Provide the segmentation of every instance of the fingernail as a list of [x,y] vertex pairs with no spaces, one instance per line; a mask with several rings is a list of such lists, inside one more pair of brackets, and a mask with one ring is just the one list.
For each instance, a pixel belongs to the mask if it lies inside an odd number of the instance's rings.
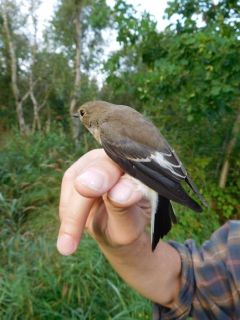
[[108,193],[108,197],[113,201],[119,203],[123,203],[127,201],[131,196],[133,192],[133,188],[132,184],[130,184],[124,181],[121,181],[121,182],[111,189],[112,190]]
[[76,178],[76,182],[82,184],[95,191],[101,191],[104,187],[104,182],[105,178],[103,174],[100,172],[96,170],[90,170],[85,172]]
[[59,252],[63,255],[69,255],[73,253],[76,249],[77,248],[77,244],[73,237],[67,234],[60,235],[57,241],[57,248]]

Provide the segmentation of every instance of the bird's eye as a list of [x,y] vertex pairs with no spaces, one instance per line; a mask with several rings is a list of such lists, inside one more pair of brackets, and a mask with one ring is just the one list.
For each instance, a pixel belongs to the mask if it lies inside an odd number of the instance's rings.
[[80,110],[80,115],[83,116],[84,116],[85,112],[84,110]]

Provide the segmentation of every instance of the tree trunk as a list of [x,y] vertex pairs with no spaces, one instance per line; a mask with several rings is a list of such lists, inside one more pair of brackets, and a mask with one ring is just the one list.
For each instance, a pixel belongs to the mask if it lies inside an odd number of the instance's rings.
[[75,72],[74,70],[75,75],[74,88],[72,96],[70,103],[70,115],[72,123],[72,133],[73,137],[76,147],[78,147],[81,134],[81,130],[80,123],[78,119],[72,117],[72,114],[76,111],[77,103],[78,99],[79,101],[80,92],[81,72],[80,74],[81,54],[81,20],[80,22],[83,4],[83,0],[79,0],[77,3],[76,14],[75,24],[76,40],[76,45],[75,66]]
[[47,133],[50,132],[51,126],[51,114],[50,109],[51,108],[47,107],[47,118],[45,128],[45,130]]
[[230,158],[236,144],[238,135],[240,130],[240,107],[238,110],[236,119],[234,123],[232,131],[231,138],[227,146],[225,156],[223,165],[220,173],[219,186],[220,188],[224,189],[226,185],[229,169],[230,162]]
[[3,2],[1,8],[2,6],[3,25],[5,33],[6,33],[7,45],[9,49],[10,58],[11,72],[11,84],[14,97],[16,106],[16,111],[20,132],[23,134],[27,133],[27,127],[25,123],[24,115],[23,110],[23,99],[21,99],[18,86],[17,71],[17,62],[15,50],[14,46],[9,27],[8,15],[7,6],[8,4],[6,0],[5,2]]
[[33,38],[33,43],[31,46],[31,63],[29,79],[29,84],[30,96],[33,106],[33,115],[32,132],[35,132],[36,129],[40,131],[41,129],[41,123],[39,113],[40,109],[39,104],[35,96],[34,91],[34,82],[33,67],[36,61],[37,43],[37,25],[36,12],[36,8],[37,2],[36,4],[35,0],[31,0],[31,3],[30,10],[33,26],[34,31]]
[[25,121],[24,116],[23,109],[23,105],[22,100],[20,100],[18,101],[15,95],[16,94],[14,94],[16,102],[16,110],[17,116],[20,132],[22,134],[26,134],[28,131]]
[[31,91],[30,95],[33,105],[33,117],[32,132],[35,132],[36,129],[40,131],[41,129],[41,123],[39,113],[39,109],[37,101],[34,95],[33,91]]

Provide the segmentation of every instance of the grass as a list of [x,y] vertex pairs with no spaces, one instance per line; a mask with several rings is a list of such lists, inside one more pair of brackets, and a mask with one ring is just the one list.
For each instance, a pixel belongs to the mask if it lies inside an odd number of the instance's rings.
[[87,236],[82,242],[81,247],[76,254],[70,257],[62,257],[56,252],[55,243],[47,238],[42,236],[34,237],[28,234],[22,235],[18,234],[8,239],[5,243],[4,257],[8,261],[1,270],[0,319],[7,319],[147,319],[150,314],[149,304],[128,288],[111,269],[93,242]]
[[85,146],[76,152],[68,137],[59,129],[47,135],[40,133],[24,138],[20,137],[17,133],[8,134],[7,141],[1,140],[0,175],[1,188],[0,199],[0,248],[1,254],[0,277],[0,319],[6,320],[21,319],[101,319],[119,319],[151,319],[151,303],[141,297],[124,284],[105,260],[95,243],[86,235],[82,241],[77,253],[70,257],[63,257],[58,254],[55,244],[59,225],[57,211],[61,179],[64,170],[84,152],[91,146],[91,140],[85,139]]

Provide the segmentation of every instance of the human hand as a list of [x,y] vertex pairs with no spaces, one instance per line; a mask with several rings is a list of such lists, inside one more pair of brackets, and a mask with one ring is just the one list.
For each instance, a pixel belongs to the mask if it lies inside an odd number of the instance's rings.
[[144,234],[145,236],[145,227],[150,218],[150,207],[149,202],[137,188],[134,181],[129,177],[123,174],[121,170],[105,153],[102,149],[90,151],[73,164],[65,173],[62,181],[59,213],[61,222],[57,247],[60,253],[64,255],[69,255],[75,251],[79,243],[84,229],[102,246],[115,248],[116,247],[129,245]]
[[180,278],[181,264],[180,257],[176,250],[168,244],[160,241],[155,251],[152,252],[150,238],[145,230],[145,226],[149,222],[151,209],[149,201],[143,197],[143,188],[137,188],[133,179],[123,174],[121,170],[105,153],[102,149],[90,151],[73,164],[65,173],[62,181],[60,201],[60,217],[61,223],[57,245],[59,252],[64,255],[72,254],[77,248],[84,229],[95,239],[106,257],[121,277],[141,294],[150,299],[168,307],[174,304],[180,288]]

